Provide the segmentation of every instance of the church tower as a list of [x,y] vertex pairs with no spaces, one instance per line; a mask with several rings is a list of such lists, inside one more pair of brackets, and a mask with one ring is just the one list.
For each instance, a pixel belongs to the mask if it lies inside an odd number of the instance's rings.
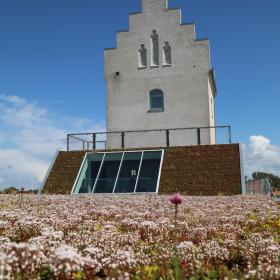
[[[168,0],[142,0],[142,12],[130,14],[129,19],[129,30],[117,32],[117,44],[115,49],[105,49],[105,72],[107,103],[107,132],[120,131],[149,130],[200,127],[215,127],[215,103],[216,89],[214,73],[211,67],[209,39],[196,39],[194,24],[185,24],[181,22],[181,9],[168,9]],[[141,134],[129,133],[126,137],[126,146],[133,147],[158,147],[165,146],[165,138],[160,131]],[[172,132],[171,146],[184,146],[196,144],[196,130],[179,130]],[[215,144],[215,128],[201,130],[201,144]],[[107,141],[108,148],[120,147],[120,135],[109,134]]]
[[[230,126],[228,128],[230,144],[216,145],[214,104],[216,89],[214,75],[210,62],[210,49],[208,39],[197,40],[195,36],[195,25],[181,23],[181,10],[168,8],[167,0],[142,0],[142,12],[129,15],[129,30],[117,32],[117,43],[116,48],[105,50],[105,74],[107,97],[107,132],[68,134],[67,139],[67,152],[62,151],[58,153],[42,185],[44,193],[53,194],[124,194],[140,194],[147,193],[168,194],[178,192],[194,195],[233,195],[245,193],[245,185],[242,161],[241,144],[231,144]],[[75,143],[81,144],[81,150],[77,150]],[[105,150],[99,147],[105,143]],[[106,141],[102,138],[106,133]]]

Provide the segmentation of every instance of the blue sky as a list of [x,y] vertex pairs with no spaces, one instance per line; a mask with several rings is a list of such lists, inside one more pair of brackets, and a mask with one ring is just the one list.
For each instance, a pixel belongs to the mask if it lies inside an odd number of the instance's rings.
[[[103,77],[103,48],[115,46],[115,31],[128,28],[128,13],[141,10],[141,0],[39,0],[0,0],[0,186],[13,184],[38,185],[55,150],[63,146],[64,133],[98,129],[105,127],[105,85]],[[280,40],[280,0],[169,0],[169,7],[181,7],[183,22],[194,22],[196,26],[197,38],[210,38],[212,65],[216,72],[218,91],[216,102],[217,124],[232,124],[234,142],[242,142],[245,146],[245,162],[249,166],[248,173],[256,169],[276,172],[280,171],[280,141],[279,118],[280,91],[279,74],[280,56],[279,52]],[[28,168],[20,174],[16,173],[27,160]]]

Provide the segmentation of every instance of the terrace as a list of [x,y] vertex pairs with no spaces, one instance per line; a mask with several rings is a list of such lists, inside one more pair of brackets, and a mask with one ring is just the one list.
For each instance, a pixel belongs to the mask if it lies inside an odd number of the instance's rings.
[[[232,139],[231,126],[227,125],[225,126],[199,127],[175,128],[147,130],[134,130],[124,131],[102,132],[76,133],[67,135],[67,151],[85,151],[112,148],[117,149],[138,148],[142,148],[182,146],[202,145],[209,144],[209,136],[211,133],[216,136],[212,140],[212,144],[232,144]],[[109,145],[107,144],[114,137],[114,143]],[[157,140],[156,145],[151,144],[155,138]],[[136,143],[134,139],[139,139]],[[147,141],[142,140],[147,138]],[[180,144],[178,140],[178,139],[180,139]]]

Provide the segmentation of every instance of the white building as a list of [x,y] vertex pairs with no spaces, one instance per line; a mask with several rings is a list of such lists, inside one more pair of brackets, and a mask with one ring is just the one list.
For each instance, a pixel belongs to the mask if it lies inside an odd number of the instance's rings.
[[[105,49],[105,75],[107,94],[107,132],[122,131],[169,129],[195,127],[215,127],[215,102],[216,90],[214,74],[211,67],[209,39],[200,40],[196,39],[194,24],[185,24],[181,22],[181,9],[168,9],[167,0],[142,0],[142,12],[130,14],[129,19],[129,30],[117,32],[117,48]],[[166,145],[166,131],[135,133],[125,133],[125,147],[160,147]],[[184,130],[174,131],[170,130],[170,146],[180,146],[195,145],[197,141],[197,130]],[[215,144],[215,129],[201,129],[201,144]],[[120,134],[110,134],[107,138],[107,148],[120,147],[121,142]]]
[[[221,193],[231,195],[245,193],[245,187],[241,147],[237,144],[203,146],[207,144],[215,144],[216,139],[215,127],[215,103],[216,89],[214,75],[211,69],[210,59],[209,40],[196,40],[194,24],[181,24],[181,14],[179,9],[168,9],[166,0],[142,0],[142,13],[131,14],[129,20],[129,31],[117,32],[117,48],[105,50],[105,75],[107,90],[107,149],[96,148],[96,144],[100,144],[100,134],[93,133],[68,135],[68,152],[59,152],[44,181],[43,193],[59,194],[72,193],[72,194],[157,193],[162,194],[180,192],[190,195],[217,195]],[[70,151],[69,138],[83,142],[82,151]],[[195,129],[183,130],[173,129],[190,127]]]

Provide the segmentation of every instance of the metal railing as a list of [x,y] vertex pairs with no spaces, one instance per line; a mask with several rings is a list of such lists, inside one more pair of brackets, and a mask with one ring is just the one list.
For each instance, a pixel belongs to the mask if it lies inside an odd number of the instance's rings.
[[[146,146],[151,148],[156,147],[185,146],[209,144],[210,135],[212,132],[215,138],[215,143],[220,144],[232,144],[231,127],[229,126],[215,126],[211,127],[199,127],[177,128],[160,129],[150,130],[136,130],[124,131],[102,132],[78,133],[67,135],[67,151],[82,150],[91,150],[104,149],[108,148],[108,143],[113,139],[119,144],[115,145],[111,143],[109,148],[119,148],[124,149],[133,147],[128,143],[131,136],[138,139],[138,148]],[[143,145],[142,140],[146,137],[152,140],[149,145]],[[218,130],[223,130],[225,133],[222,141],[218,136]],[[153,144],[156,137],[159,144]]]

